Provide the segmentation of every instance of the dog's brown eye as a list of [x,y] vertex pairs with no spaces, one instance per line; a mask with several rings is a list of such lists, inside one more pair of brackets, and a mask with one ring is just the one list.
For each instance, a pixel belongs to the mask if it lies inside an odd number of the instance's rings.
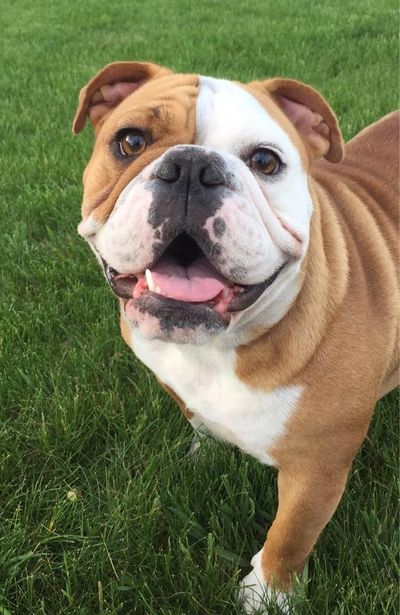
[[123,134],[119,140],[119,149],[121,154],[126,157],[138,156],[145,150],[147,145],[146,140],[142,132],[138,130],[132,130]]
[[250,167],[266,175],[270,175],[274,174],[278,172],[281,164],[279,157],[271,150],[265,148],[261,148],[254,151],[250,158]]

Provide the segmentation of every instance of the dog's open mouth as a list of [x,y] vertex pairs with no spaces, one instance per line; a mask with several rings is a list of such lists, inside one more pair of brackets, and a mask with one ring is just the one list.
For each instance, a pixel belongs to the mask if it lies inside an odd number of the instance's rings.
[[136,300],[143,299],[148,296],[167,301],[171,308],[171,301],[176,301],[181,308],[184,303],[188,307],[196,305],[205,305],[223,318],[229,319],[229,314],[246,309],[258,299],[267,287],[271,285],[280,273],[282,266],[271,276],[262,283],[247,286],[238,284],[229,280],[216,270],[204,254],[198,244],[186,233],[181,233],[166,249],[159,259],[149,268],[141,274],[121,274],[111,267],[102,259],[106,277],[112,289],[117,296],[125,300]]

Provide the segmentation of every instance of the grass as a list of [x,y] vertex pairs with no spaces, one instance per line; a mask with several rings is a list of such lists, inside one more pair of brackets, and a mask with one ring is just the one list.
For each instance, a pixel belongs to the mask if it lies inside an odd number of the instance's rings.
[[[208,441],[194,463],[184,458],[192,433],[177,409],[126,348],[118,332],[115,304],[88,250],[76,233],[81,192],[81,173],[91,147],[90,129],[74,141],[69,130],[79,88],[101,65],[116,59],[149,59],[179,70],[246,80],[263,76],[285,75],[299,78],[319,88],[336,109],[346,139],[397,105],[397,3],[388,0],[304,1],[285,0],[223,3],[211,0],[88,1],[19,0],[2,5],[1,142],[0,211],[1,215],[0,336],[0,615],[46,614],[231,615],[240,612],[235,603],[236,584],[260,544],[276,509],[275,473],[235,450]],[[396,538],[397,518],[396,485],[398,431],[396,394],[392,394],[379,404],[369,435],[356,460],[344,499],[311,558],[306,596],[298,606],[298,613],[340,615],[397,613]]]

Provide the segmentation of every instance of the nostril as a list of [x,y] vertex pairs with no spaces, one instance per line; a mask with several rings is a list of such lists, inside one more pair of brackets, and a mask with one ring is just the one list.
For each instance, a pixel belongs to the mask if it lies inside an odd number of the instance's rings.
[[179,179],[181,172],[180,166],[175,163],[171,161],[163,161],[159,166],[157,170],[156,175],[158,178],[171,183],[175,182]]
[[199,177],[200,183],[204,186],[219,185],[224,184],[224,177],[220,171],[214,166],[207,165],[200,170]]

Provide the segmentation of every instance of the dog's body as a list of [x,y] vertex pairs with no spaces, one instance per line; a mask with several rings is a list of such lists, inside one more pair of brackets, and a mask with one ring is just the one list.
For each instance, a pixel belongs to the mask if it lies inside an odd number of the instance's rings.
[[[85,192],[81,230],[104,265],[111,286],[121,299],[121,330],[125,340],[179,404],[195,429],[204,429],[279,470],[279,508],[263,549],[253,559],[254,570],[244,580],[240,597],[247,613],[253,612],[273,589],[280,604],[339,502],[353,458],[365,437],[376,401],[398,384],[398,114],[391,114],[362,132],[347,145],[343,161],[341,136],[330,108],[314,90],[296,82],[279,79],[242,85],[190,75],[174,75],[152,64],[122,63],[107,66],[82,92],[74,128],[79,132],[88,113],[97,132],[96,149],[85,173]],[[145,130],[151,133],[144,150],[136,154]]]

